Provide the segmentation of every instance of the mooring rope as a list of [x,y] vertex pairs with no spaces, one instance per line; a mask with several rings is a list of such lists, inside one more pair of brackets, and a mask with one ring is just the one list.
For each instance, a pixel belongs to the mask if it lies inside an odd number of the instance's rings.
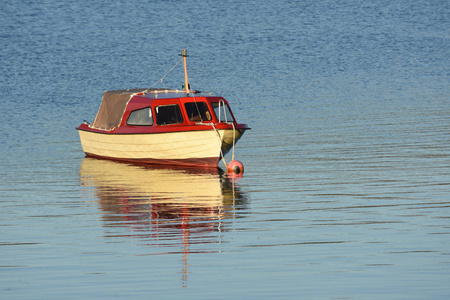
[[235,141],[235,131],[236,131],[234,123],[232,123],[233,129],[233,143],[232,150],[233,148],[232,153],[232,159],[234,162],[234,157]]
[[222,160],[224,164],[226,169],[227,169],[227,164],[225,158],[223,154],[222,147],[222,141],[220,135],[220,134],[214,125],[214,123],[211,123],[211,124],[217,135],[219,140],[220,153],[221,153]]
[[[219,140],[220,151],[222,158],[222,160],[224,164],[226,169],[228,168],[225,158],[223,154],[222,147],[222,140],[219,132],[215,126],[214,123],[210,123],[217,135]],[[236,136],[236,129],[234,123],[232,123],[233,129],[233,137],[232,156],[232,161],[234,161],[234,157],[235,157],[234,153]]]

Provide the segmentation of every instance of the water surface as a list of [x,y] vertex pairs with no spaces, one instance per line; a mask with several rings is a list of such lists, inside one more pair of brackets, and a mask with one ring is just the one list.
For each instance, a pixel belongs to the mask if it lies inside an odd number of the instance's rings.
[[[38,2],[17,1],[4,4],[0,14],[0,93],[2,105],[0,181],[0,297],[7,299],[151,298],[182,299],[448,299],[450,295],[450,203],[449,198],[450,51],[450,6],[446,1],[411,1],[367,3],[363,1],[264,1],[228,2],[206,1],[95,1],[64,2],[51,0]],[[236,146],[236,157],[245,165],[245,175],[238,179],[227,178],[221,170],[201,170],[146,167],[84,158],[75,128],[84,120],[93,121],[104,90],[144,87],[154,84],[178,61],[181,48],[188,48],[189,79],[193,88],[211,91],[227,98],[237,119],[252,126]],[[181,66],[156,86],[180,88],[184,79]]]

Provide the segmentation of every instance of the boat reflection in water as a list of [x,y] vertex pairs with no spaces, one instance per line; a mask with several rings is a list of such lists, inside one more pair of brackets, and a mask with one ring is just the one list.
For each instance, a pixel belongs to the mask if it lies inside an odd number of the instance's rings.
[[[182,253],[184,262],[183,283],[186,284],[187,264],[187,253],[216,251],[211,243],[221,244],[221,233],[229,229],[230,220],[234,217],[236,209],[246,208],[247,199],[244,193],[240,191],[233,179],[228,178],[218,169],[176,169],[163,167],[129,164],[92,158],[84,158],[80,167],[80,180],[82,186],[93,189],[103,214],[104,227],[128,227],[128,231],[125,235],[122,230],[107,236],[114,237],[123,236],[141,238],[143,243],[150,246],[164,248],[163,253]],[[175,247],[175,251],[167,251],[167,247]]]

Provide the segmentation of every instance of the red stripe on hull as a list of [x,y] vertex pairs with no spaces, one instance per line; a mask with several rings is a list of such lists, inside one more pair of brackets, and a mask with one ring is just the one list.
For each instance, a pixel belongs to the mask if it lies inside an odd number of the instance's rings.
[[163,159],[153,159],[149,158],[141,159],[133,159],[110,157],[100,156],[95,154],[85,153],[87,158],[88,157],[117,161],[134,163],[135,164],[165,165],[168,166],[183,166],[187,167],[208,168],[218,168],[219,157],[196,158],[184,159],[169,159],[171,160]]

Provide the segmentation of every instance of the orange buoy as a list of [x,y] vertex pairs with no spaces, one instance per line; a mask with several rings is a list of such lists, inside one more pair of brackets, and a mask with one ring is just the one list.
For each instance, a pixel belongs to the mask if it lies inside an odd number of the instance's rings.
[[227,168],[227,174],[242,175],[244,171],[244,167],[242,163],[240,161],[236,160],[232,160],[232,161],[228,163]]

